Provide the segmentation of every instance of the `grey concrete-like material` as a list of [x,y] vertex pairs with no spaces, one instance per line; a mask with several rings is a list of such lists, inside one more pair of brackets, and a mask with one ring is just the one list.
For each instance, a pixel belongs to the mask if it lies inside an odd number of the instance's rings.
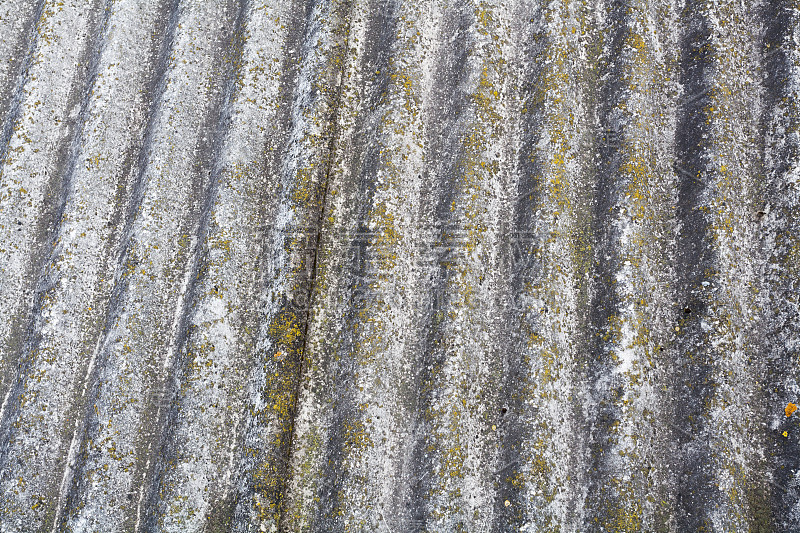
[[0,532],[552,532],[800,532],[800,420],[791,407],[800,401],[800,7],[796,0],[39,0],[4,0],[0,13]]

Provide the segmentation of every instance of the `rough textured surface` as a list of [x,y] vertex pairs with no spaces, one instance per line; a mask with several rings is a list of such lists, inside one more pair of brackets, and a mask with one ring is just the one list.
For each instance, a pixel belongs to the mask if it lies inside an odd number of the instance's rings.
[[788,0],[3,0],[0,14],[0,532],[507,532],[800,532],[800,421],[789,405],[800,397],[800,3]]

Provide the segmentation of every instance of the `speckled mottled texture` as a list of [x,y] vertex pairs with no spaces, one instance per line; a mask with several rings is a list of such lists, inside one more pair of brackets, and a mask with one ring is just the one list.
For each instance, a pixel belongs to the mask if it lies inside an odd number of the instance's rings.
[[800,532],[800,419],[786,405],[800,402],[800,2],[782,0],[3,0],[0,14],[0,532],[587,532]]

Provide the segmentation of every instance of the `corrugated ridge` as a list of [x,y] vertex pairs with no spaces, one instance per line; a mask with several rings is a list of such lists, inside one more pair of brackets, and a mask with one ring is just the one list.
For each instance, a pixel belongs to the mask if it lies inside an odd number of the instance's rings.
[[[0,331],[2,374],[0,417],[6,409],[17,377],[16,370],[26,343],[39,267],[47,248],[31,246],[34,241],[47,242],[57,220],[62,203],[62,174],[68,166],[76,131],[78,118],[88,86],[88,69],[100,17],[92,7],[96,2],[87,2],[65,8],[45,4],[36,25],[37,38],[31,48],[29,63],[21,75],[10,111],[5,120],[3,158],[0,179],[3,190],[0,208],[0,239],[4,259],[0,273],[0,283],[6,296],[4,304],[0,309],[3,327]],[[78,19],[75,13],[81,9],[91,15]],[[60,46],[67,36],[76,38],[67,46]],[[65,26],[71,23],[73,27],[68,31]]]
[[[321,243],[314,310],[309,328],[309,340],[293,459],[294,481],[290,489],[286,528],[364,528],[407,527],[410,511],[402,505],[416,468],[408,462],[413,401],[420,318],[428,302],[418,298],[428,278],[422,279],[415,238],[399,231],[404,225],[425,239],[430,228],[418,227],[418,211],[427,201],[421,177],[424,159],[425,111],[429,72],[420,69],[430,65],[427,47],[440,38],[437,30],[426,23],[433,11],[398,2],[356,2],[352,17],[358,29],[350,37],[355,56],[345,73],[339,142],[332,172]],[[410,301],[419,301],[419,309],[409,307]],[[403,280],[393,273],[408,272]],[[393,487],[392,479],[398,479],[399,487]]]
[[19,112],[20,100],[33,53],[38,41],[36,33],[37,23],[40,19],[42,10],[45,4],[44,0],[20,0],[4,2],[0,9],[0,66],[0,111],[2,130],[2,137],[0,137],[0,162],[5,160],[15,121]]
[[164,374],[175,356],[175,345],[179,342],[184,303],[203,205],[210,183],[210,176],[218,150],[215,144],[224,98],[221,90],[225,83],[227,52],[238,9],[223,2],[182,6],[178,12],[170,62],[153,125],[143,149],[145,155],[132,220],[125,238],[124,253],[119,265],[116,293],[88,389],[86,427],[76,437],[80,450],[62,519],[67,529],[108,528],[138,529],[142,518],[141,509],[160,430],[161,405],[154,401],[154,393],[169,378]]
[[677,94],[675,35],[667,29],[674,27],[677,11],[668,4],[660,7],[611,2],[604,22],[608,35],[600,61],[599,125],[596,136],[600,152],[593,225],[597,230],[595,256],[598,277],[593,307],[597,310],[594,325],[593,401],[587,410],[594,413],[592,443],[592,480],[586,505],[590,510],[584,527],[603,528],[610,531],[659,530],[673,526],[674,463],[672,393],[675,354],[670,347],[674,317],[674,253],[676,177],[672,165],[675,132],[674,113]]
[[764,275],[766,298],[762,312],[764,328],[761,334],[766,362],[765,386],[768,439],[766,449],[766,480],[770,485],[770,499],[758,503],[771,510],[774,529],[788,531],[800,529],[800,513],[798,507],[798,489],[793,485],[798,475],[797,423],[780,411],[798,395],[797,336],[798,300],[797,296],[799,233],[798,161],[800,144],[798,125],[799,111],[798,107],[800,64],[797,4],[789,2],[770,2],[765,4],[763,13],[765,30],[761,50],[765,80],[764,100],[766,109],[762,123],[765,181],[761,209],[753,215],[762,228],[760,237],[761,253],[767,263]]
[[[226,143],[232,117],[235,112],[235,100],[242,74],[243,62],[244,32],[247,25],[250,6],[249,1],[235,3],[222,35],[216,38],[224,51],[215,68],[218,77],[209,84],[219,86],[218,101],[218,111],[211,115],[206,136],[211,137],[206,147],[212,154],[205,158],[209,174],[207,187],[203,192],[197,224],[193,238],[195,242],[192,256],[183,267],[185,274],[183,290],[172,326],[175,338],[168,357],[163,362],[168,374],[161,387],[151,394],[156,413],[151,422],[155,426],[153,442],[148,444],[148,452],[152,451],[152,456],[148,460],[150,468],[142,474],[141,487],[136,509],[136,521],[134,531],[152,531],[158,528],[153,522],[158,518],[157,510],[161,502],[174,508],[174,501],[170,502],[166,494],[163,471],[168,462],[174,462],[176,457],[171,452],[177,442],[174,431],[180,415],[174,403],[170,402],[181,387],[187,383],[182,372],[185,362],[181,356],[187,342],[188,331],[192,323],[192,308],[201,289],[196,280],[201,277],[204,251],[218,199],[221,177],[226,161]],[[209,514],[204,510],[198,513],[201,519]],[[192,488],[195,495],[202,492],[196,488]]]
[[[72,430],[83,417],[75,415],[82,409],[80,385],[86,366],[96,345],[111,287],[102,272],[109,259],[116,256],[114,248],[119,236],[109,225],[120,199],[119,188],[125,189],[132,173],[122,167],[130,160],[137,141],[135,123],[109,124],[105,133],[120,143],[111,149],[103,138],[87,139],[87,135],[110,121],[108,94],[118,97],[127,87],[113,80],[106,81],[96,66],[109,67],[109,57],[119,57],[120,46],[112,40],[107,51],[104,43],[95,49],[91,80],[92,90],[85,93],[72,151],[63,186],[63,199],[53,240],[47,247],[52,251],[40,279],[31,331],[19,370],[17,388],[26,399],[16,395],[5,410],[3,425],[4,446],[2,488],[8,506],[17,509],[5,515],[19,527],[46,529],[50,527],[58,500],[57,493],[60,477],[52,474],[63,471]],[[139,70],[139,80],[142,87],[147,73]],[[142,52],[149,53],[149,41],[144,39]],[[114,23],[118,18],[107,10],[108,20]],[[32,475],[25,475],[26,469],[33,469]],[[49,435],[45,440],[35,435]],[[103,34],[109,30],[104,22]]]
[[[230,128],[219,132],[225,136],[203,226],[197,234],[203,245],[198,264],[193,269],[186,331],[174,368],[172,382],[159,394],[162,405],[169,410],[156,467],[156,476],[145,506],[150,509],[144,530],[177,531],[201,528],[206,521],[219,527],[230,523],[236,497],[232,470],[235,448],[242,443],[239,435],[244,413],[232,411],[229,406],[244,403],[243,384],[247,363],[252,354],[262,289],[258,281],[260,241],[269,230],[268,222],[275,209],[268,197],[278,188],[273,180],[274,164],[265,148],[270,141],[266,136],[279,134],[275,126],[267,127],[271,120],[280,119],[282,112],[276,84],[262,92],[252,89],[251,84],[260,78],[275,79],[278,68],[289,63],[279,47],[286,34],[281,28],[292,5],[283,6],[277,13],[268,11],[262,3],[246,4],[240,28],[235,32],[242,48],[241,58],[235,60],[237,76],[228,80],[237,86],[231,102]],[[210,415],[201,417],[192,416],[195,411]]]

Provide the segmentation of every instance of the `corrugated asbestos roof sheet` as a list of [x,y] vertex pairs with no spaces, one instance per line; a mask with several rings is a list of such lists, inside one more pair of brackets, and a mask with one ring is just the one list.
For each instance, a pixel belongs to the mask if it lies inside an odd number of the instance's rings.
[[2,0],[0,15],[0,532],[584,532],[800,532],[800,419],[791,411],[800,398],[800,4],[795,0]]

